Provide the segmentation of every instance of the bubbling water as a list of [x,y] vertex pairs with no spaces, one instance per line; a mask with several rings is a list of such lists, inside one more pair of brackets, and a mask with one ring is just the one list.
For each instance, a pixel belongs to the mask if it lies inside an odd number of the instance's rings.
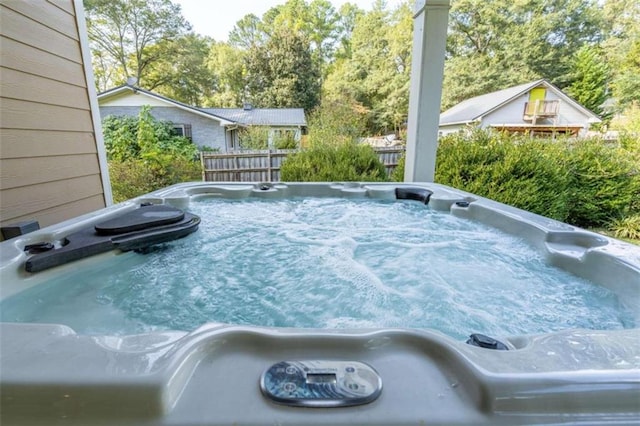
[[4,321],[63,323],[84,334],[129,334],[154,330],[192,330],[207,322],[286,327],[319,328],[360,328],[403,327],[436,329],[457,339],[475,332],[498,336],[549,332],[567,328],[612,329],[635,327],[634,318],[611,291],[546,264],[544,258],[522,240],[481,224],[438,212],[414,201],[392,202],[357,201],[342,199],[245,200],[239,201],[214,199],[193,203],[189,210],[203,218],[199,231],[186,238],[157,247],[145,254],[124,253],[11,297],[0,304],[0,318]]

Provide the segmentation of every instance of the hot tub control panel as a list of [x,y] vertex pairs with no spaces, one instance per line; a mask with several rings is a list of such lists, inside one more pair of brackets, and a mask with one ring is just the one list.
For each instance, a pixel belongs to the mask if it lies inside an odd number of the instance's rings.
[[262,375],[260,381],[260,387],[263,394],[275,402],[286,405],[308,407],[336,407],[366,404],[372,402],[380,395],[382,388],[382,380],[376,371],[369,365],[362,362],[354,361],[307,360],[303,361],[282,361],[271,366]]

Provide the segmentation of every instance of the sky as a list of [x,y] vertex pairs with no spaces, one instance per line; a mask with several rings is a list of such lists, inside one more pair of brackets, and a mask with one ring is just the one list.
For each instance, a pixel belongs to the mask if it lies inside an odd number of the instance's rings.
[[[272,7],[286,3],[286,0],[173,0],[173,2],[181,5],[183,15],[190,23],[196,33],[213,37],[217,41],[226,41],[229,33],[233,28],[236,22],[246,15],[252,13],[259,17]],[[330,0],[336,9],[346,2],[353,3],[366,10],[370,10],[374,0]],[[403,1],[402,0],[387,0],[387,4],[390,9]]]

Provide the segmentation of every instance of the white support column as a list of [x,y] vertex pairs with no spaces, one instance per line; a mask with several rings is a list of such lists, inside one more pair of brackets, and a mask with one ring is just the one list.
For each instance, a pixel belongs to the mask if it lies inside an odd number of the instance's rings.
[[404,178],[405,182],[430,182],[434,180],[440,110],[448,20],[450,4],[449,0],[416,0],[414,19],[414,31],[409,109],[407,135],[407,144],[405,170]]
[[109,173],[106,150],[104,142],[101,120],[94,81],[90,50],[83,3],[83,0],[73,0],[76,16],[76,23],[78,27],[79,40],[90,106],[91,117],[93,124],[94,134],[102,183],[105,205],[110,207],[113,203],[113,197]]

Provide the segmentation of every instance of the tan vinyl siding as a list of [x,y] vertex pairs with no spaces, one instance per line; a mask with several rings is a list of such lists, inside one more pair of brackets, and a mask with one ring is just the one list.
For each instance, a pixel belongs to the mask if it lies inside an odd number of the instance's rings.
[[[76,216],[78,210],[81,210],[89,212],[98,210],[104,207],[104,197],[101,195],[96,195],[85,199],[77,200],[72,203],[60,205],[38,212],[37,212],[39,220],[45,223],[58,223],[67,220]],[[33,219],[33,214],[27,214],[29,215],[19,216],[14,219],[13,223],[31,220]]]
[[[99,175],[93,175],[44,183],[40,184],[2,190],[2,213],[14,218],[25,215],[25,211],[30,212],[38,213],[80,200],[96,196],[95,187],[100,185],[100,180]],[[61,197],[61,193],[74,196],[72,197]]]
[[[72,84],[77,84],[84,81],[84,72],[82,64],[70,61],[66,59],[21,43],[5,37],[0,37],[0,63],[3,67],[11,69],[18,70],[26,75],[30,74],[47,78],[48,80],[65,82]],[[84,88],[84,82],[79,86]]]
[[4,225],[25,220],[37,220],[42,227],[105,207],[105,199],[88,88],[73,0],[0,0],[0,223]]
[[[33,157],[34,153],[42,157],[67,155],[88,154],[86,153],[96,154],[96,146],[93,134],[84,132],[57,131],[41,130],[7,129],[0,129],[0,159]],[[65,143],[42,143],[42,141],[52,137],[52,133],[57,138]]]
[[82,154],[84,155],[64,156],[55,156],[9,159],[0,159],[0,190],[22,187],[50,182],[63,181],[76,177],[89,176],[95,174],[95,169],[99,167],[97,157],[93,154]]
[[63,106],[69,108],[76,109],[80,106],[82,110],[87,111],[88,109],[86,87],[77,86],[63,82],[61,82],[11,69],[0,67],[0,71],[3,80],[2,91],[2,96],[6,98],[17,99],[33,102],[40,104]]

